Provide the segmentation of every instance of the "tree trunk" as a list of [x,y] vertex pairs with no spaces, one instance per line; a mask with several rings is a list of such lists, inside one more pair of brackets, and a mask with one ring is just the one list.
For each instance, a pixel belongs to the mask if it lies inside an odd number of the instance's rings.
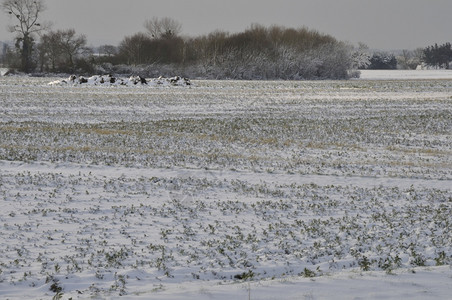
[[23,41],[22,40],[21,59],[21,67],[22,71],[27,73],[31,71],[32,69],[32,65],[31,56],[33,43],[32,38],[28,35],[30,34],[24,34]]

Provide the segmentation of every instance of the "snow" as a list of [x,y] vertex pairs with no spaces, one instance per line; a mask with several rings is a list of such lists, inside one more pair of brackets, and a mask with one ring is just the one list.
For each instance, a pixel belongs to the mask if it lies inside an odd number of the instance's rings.
[[452,79],[452,70],[360,70],[360,79],[365,80],[402,80],[425,79]]
[[194,81],[190,88],[133,88],[122,86],[103,88],[93,78],[84,85],[76,84],[49,85],[46,78],[5,77],[0,79],[0,196],[2,233],[0,237],[0,298],[12,299],[61,297],[65,299],[107,298],[168,299],[451,299],[452,221],[452,118],[452,81],[443,79],[322,81]]
[[10,71],[10,69],[6,68],[0,68],[0,76],[4,76],[8,74]]
[[361,272],[343,272],[317,278],[310,278],[290,277],[277,280],[265,280],[257,282],[214,285],[210,284],[197,284],[189,283],[185,285],[172,285],[154,295],[146,294],[142,299],[160,299],[164,298],[177,299],[279,299],[370,299],[447,299],[451,296],[449,287],[452,273],[449,267],[439,267],[434,269],[418,268],[409,272],[399,272],[393,275],[388,275],[383,272],[370,272],[366,274]]

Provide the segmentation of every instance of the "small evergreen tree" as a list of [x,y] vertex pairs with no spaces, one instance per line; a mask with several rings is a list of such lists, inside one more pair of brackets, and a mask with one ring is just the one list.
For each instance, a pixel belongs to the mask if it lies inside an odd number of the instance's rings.
[[371,58],[370,60],[370,64],[368,68],[369,69],[396,69],[397,67],[397,60],[393,54],[386,53],[380,52],[382,53],[374,53]]
[[435,45],[426,47],[423,51],[423,56],[424,54],[423,60],[427,65],[435,67],[449,69],[450,63],[452,60],[452,48],[450,43],[446,43],[439,46],[435,42]]

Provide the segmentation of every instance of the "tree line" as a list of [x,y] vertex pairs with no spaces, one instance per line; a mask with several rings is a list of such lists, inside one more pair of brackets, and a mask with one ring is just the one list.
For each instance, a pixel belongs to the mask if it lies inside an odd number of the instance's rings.
[[452,48],[450,43],[446,43],[441,45],[436,44],[426,47],[423,51],[424,56],[426,64],[439,68],[449,69],[452,58]]
[[2,8],[14,25],[9,28],[16,36],[14,47],[7,47],[2,58],[4,63],[23,72],[60,73],[105,73],[128,74],[133,73],[144,76],[171,76],[175,73],[188,77],[244,79],[344,79],[351,76],[350,69],[391,69],[399,67],[411,68],[423,61],[427,64],[447,68],[452,57],[450,53],[450,44],[432,46],[412,52],[404,51],[396,58],[393,54],[381,52],[371,53],[365,45],[360,44],[358,48],[337,40],[333,37],[307,28],[287,28],[280,26],[267,27],[257,24],[252,25],[242,32],[234,33],[216,31],[209,34],[195,37],[182,37],[182,24],[170,18],[153,18],[144,22],[145,31],[125,37],[118,45],[104,45],[95,49],[87,47],[86,35],[76,33],[74,29],[60,30],[51,30],[50,24],[39,21],[40,15],[45,8],[43,0],[3,0]]
[[171,66],[182,72],[187,72],[196,76],[210,78],[257,79],[263,79],[280,78],[285,79],[308,78],[345,78],[350,65],[350,59],[347,46],[330,36],[305,28],[295,29],[276,26],[266,27],[256,24],[242,32],[231,34],[227,32],[217,31],[206,35],[190,38],[183,38],[175,34],[151,35],[147,33],[139,33],[125,38],[120,44],[116,55],[113,59],[116,64],[136,65]]

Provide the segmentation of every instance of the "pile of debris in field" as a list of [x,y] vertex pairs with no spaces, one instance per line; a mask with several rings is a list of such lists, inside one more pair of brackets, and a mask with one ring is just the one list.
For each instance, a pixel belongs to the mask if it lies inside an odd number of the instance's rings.
[[76,86],[74,85],[111,86],[134,86],[138,85],[147,86],[190,86],[191,84],[190,80],[186,78],[180,76],[176,76],[168,78],[161,77],[157,78],[147,79],[140,76],[132,76],[128,78],[118,78],[111,75],[95,75],[87,78],[80,76],[71,75],[69,78],[55,81],[49,83],[49,85],[57,85],[62,86],[67,85]]

